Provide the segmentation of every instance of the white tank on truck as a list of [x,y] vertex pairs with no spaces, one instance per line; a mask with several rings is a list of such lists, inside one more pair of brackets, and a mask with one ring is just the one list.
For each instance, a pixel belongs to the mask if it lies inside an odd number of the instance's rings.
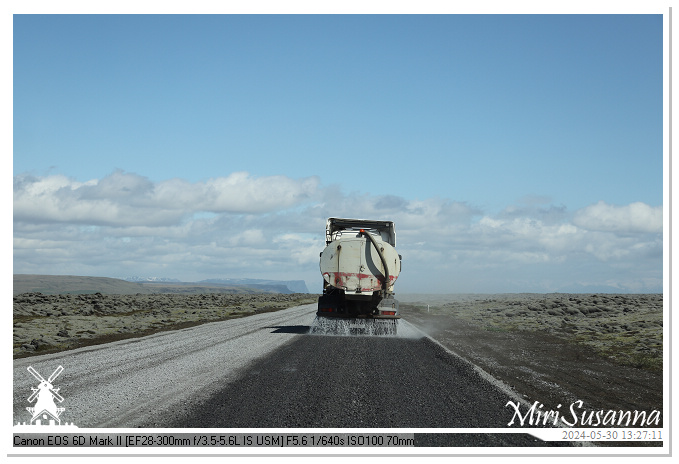
[[401,271],[401,256],[395,251],[395,237],[394,222],[388,221],[353,219],[329,218],[326,225],[326,246],[320,255],[320,271],[323,277],[323,295],[319,298],[316,323],[311,332],[334,332],[358,331],[376,334],[395,334],[397,330],[398,312],[398,302],[394,297],[394,285]]

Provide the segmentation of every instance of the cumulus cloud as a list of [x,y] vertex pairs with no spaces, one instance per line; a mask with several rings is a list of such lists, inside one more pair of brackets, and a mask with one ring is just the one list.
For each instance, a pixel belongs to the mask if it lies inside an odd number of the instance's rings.
[[338,186],[322,186],[318,177],[295,179],[282,176],[255,177],[243,172],[197,182],[176,179],[154,182],[140,175],[119,171],[100,179],[82,182],[56,175],[43,177],[17,176],[14,180],[14,273],[78,274],[112,276],[145,275],[197,280],[214,277],[252,277],[306,280],[312,290],[319,291],[318,255],[324,246],[325,221],[329,217],[342,217],[393,220],[396,224],[398,252],[404,256],[400,292],[558,291],[570,284],[615,284],[620,291],[652,289],[656,291],[662,286],[662,208],[639,203],[615,206],[600,202],[570,213],[564,205],[551,205],[548,198],[534,198],[507,207],[499,214],[490,214],[469,203],[445,198],[409,199],[397,195],[345,194]]
[[599,202],[577,211],[573,220],[574,224],[584,229],[590,230],[629,233],[662,233],[663,216],[662,207],[652,207],[641,202],[637,202],[622,206],[610,205],[600,200]]
[[213,178],[203,182],[192,183],[179,179],[166,180],[155,184],[147,178],[135,174],[118,171],[102,179],[81,183],[60,175],[42,177],[20,176],[14,178],[14,220],[25,222],[56,222],[119,226],[156,226],[176,224],[188,215],[201,211],[219,213],[264,213],[294,206],[312,198],[318,187],[319,179],[314,177],[297,180],[282,176],[255,178],[244,172],[233,173],[227,177]]

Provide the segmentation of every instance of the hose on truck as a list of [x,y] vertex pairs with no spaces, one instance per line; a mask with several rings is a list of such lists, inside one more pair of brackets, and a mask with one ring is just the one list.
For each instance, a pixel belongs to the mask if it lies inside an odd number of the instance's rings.
[[388,266],[385,258],[382,251],[372,235],[361,228],[360,233],[364,235],[368,238],[375,248],[379,256],[383,266],[384,270],[384,278],[382,284],[382,288],[383,298],[386,298],[388,293],[389,273]]

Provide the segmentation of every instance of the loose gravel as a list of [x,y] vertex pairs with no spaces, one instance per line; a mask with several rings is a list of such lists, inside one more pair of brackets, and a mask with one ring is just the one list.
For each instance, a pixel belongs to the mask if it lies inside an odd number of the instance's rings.
[[267,355],[289,341],[296,334],[279,327],[309,326],[315,316],[315,303],[274,312],[207,324],[175,331],[160,333],[145,337],[14,360],[14,423],[31,420],[25,407],[31,405],[26,401],[37,381],[27,370],[30,365],[46,378],[60,365],[65,369],[53,383],[65,400],[60,405],[66,409],[62,416],[62,422],[73,422],[79,427],[136,427],[152,418],[162,424],[164,416],[171,417],[191,409],[194,398],[208,394],[236,378],[249,363]]

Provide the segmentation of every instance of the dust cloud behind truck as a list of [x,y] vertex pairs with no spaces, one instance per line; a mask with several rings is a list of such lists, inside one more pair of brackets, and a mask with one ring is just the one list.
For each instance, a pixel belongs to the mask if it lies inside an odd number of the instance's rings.
[[395,251],[395,231],[393,222],[373,220],[329,218],[326,225],[326,246],[320,255],[320,271],[323,277],[323,293],[318,302],[317,319],[313,332],[341,332],[343,327],[375,334],[395,334],[397,330],[398,312],[398,302],[394,297],[394,285],[401,271],[401,256]]

